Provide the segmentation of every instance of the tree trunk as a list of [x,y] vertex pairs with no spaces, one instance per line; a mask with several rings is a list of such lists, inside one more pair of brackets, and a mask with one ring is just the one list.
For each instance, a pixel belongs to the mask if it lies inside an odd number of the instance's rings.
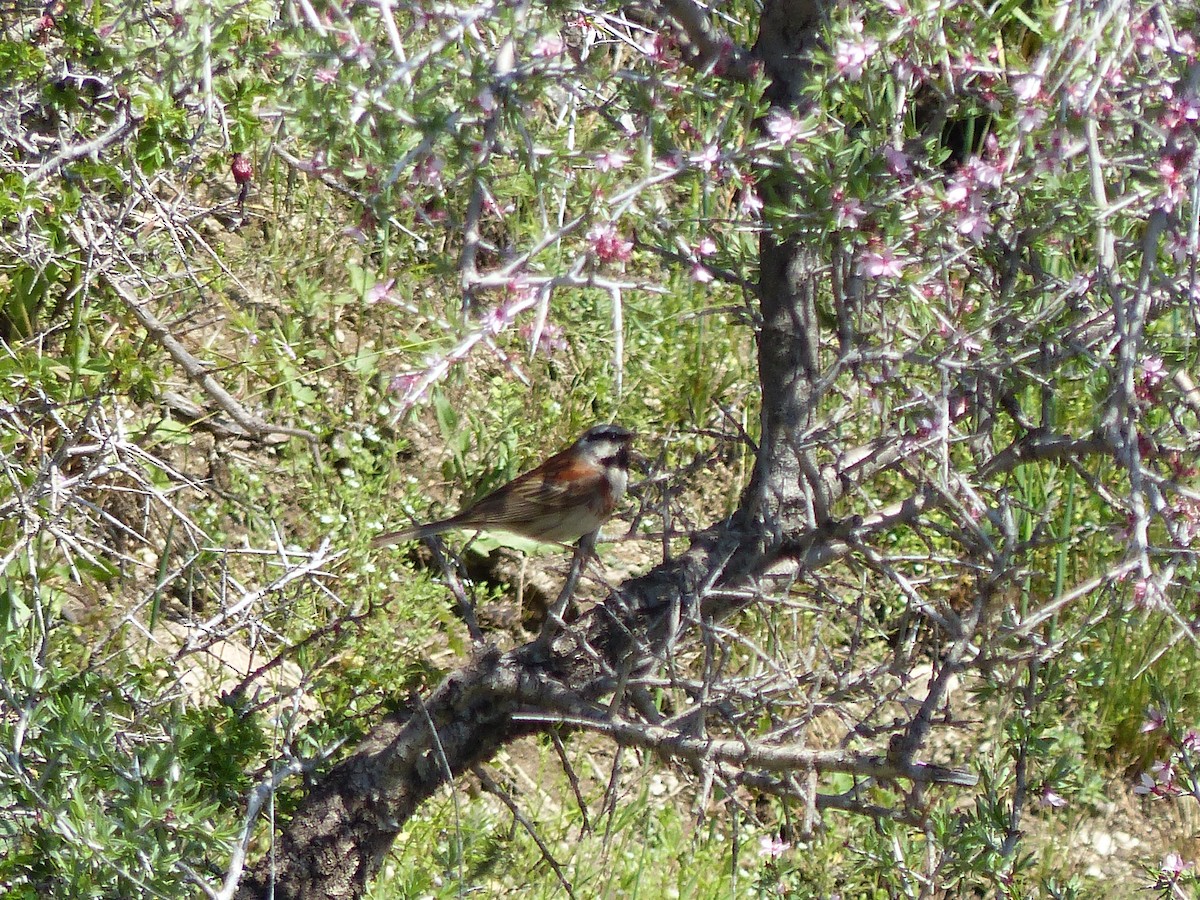
[[[743,508],[761,523],[769,542],[778,543],[787,532],[803,527],[816,528],[828,521],[829,497],[820,480],[814,458],[799,445],[811,425],[815,403],[814,384],[819,372],[819,329],[815,300],[819,255],[795,237],[780,237],[765,229],[760,239],[759,298],[763,320],[757,335],[760,385],[762,389],[761,440],[754,476],[743,500]],[[809,69],[808,59],[828,11],[828,4],[812,0],[772,0],[765,4],[754,53],[771,79],[767,92],[773,110],[793,114]],[[770,175],[758,186],[764,196],[785,207],[791,204],[796,189],[787,175]]]
[[[754,476],[737,515],[696,535],[687,554],[627,583],[573,626],[576,636],[561,636],[548,647],[534,643],[503,654],[489,648],[444,681],[427,700],[414,700],[410,709],[390,715],[342,762],[319,780],[277,837],[272,851],[248,872],[237,895],[241,899],[276,897],[280,900],[327,900],[361,897],[408,818],[435,790],[496,753],[506,743],[546,726],[513,721],[518,710],[563,711],[610,694],[624,676],[651,668],[683,620],[694,619],[697,600],[711,586],[745,580],[771,546],[778,546],[791,528],[824,523],[829,499],[797,441],[812,421],[813,381],[818,371],[813,255],[792,239],[778,241],[767,233],[761,241],[760,298],[763,322],[758,338],[762,400],[762,437]],[[824,3],[783,1],[766,4],[755,50],[773,80],[770,97],[775,105],[791,106],[806,68],[803,61],[826,11]],[[777,183],[769,188],[783,196],[791,188]],[[590,646],[597,655],[583,654],[579,646]]]

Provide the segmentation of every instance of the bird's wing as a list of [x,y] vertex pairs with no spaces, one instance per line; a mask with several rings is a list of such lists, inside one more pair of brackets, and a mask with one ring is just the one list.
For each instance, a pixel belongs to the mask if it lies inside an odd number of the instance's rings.
[[607,483],[603,472],[594,467],[580,464],[565,452],[551,457],[539,467],[518,477],[511,483],[486,496],[453,518],[458,526],[489,525],[498,527],[516,525],[543,517],[556,515],[579,507],[592,505],[596,499],[607,494]]

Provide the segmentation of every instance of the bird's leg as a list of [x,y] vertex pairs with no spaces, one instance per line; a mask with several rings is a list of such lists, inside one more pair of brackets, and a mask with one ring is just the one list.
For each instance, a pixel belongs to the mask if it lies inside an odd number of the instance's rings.
[[472,640],[482,644],[485,640],[485,636],[478,623],[473,598],[469,596],[466,588],[458,576],[458,568],[461,564],[461,558],[452,562],[447,556],[441,538],[437,535],[430,535],[422,540],[431,551],[436,561],[442,570],[447,584],[455,600],[457,610],[467,627]]
[[598,534],[598,530],[581,537],[575,547],[569,572],[560,594],[548,610],[537,641],[543,646],[547,646],[565,625],[563,615],[577,586],[587,561],[595,554],[595,544]]

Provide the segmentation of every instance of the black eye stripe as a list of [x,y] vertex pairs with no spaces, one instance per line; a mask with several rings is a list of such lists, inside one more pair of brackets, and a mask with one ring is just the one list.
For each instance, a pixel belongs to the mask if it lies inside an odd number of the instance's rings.
[[585,435],[585,439],[590,442],[608,441],[620,444],[631,441],[633,437],[632,432],[618,425],[595,426]]
[[630,458],[629,449],[623,446],[615,449],[615,452],[601,458],[600,461],[606,467],[616,466],[622,468],[628,468]]

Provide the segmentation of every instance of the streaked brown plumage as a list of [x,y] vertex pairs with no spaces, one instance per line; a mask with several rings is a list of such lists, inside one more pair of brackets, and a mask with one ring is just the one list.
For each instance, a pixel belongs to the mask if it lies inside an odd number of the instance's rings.
[[381,535],[371,542],[376,548],[407,541],[426,538],[450,530],[501,530],[544,542],[571,542],[596,531],[613,513],[627,486],[630,446],[635,435],[619,425],[598,425],[588,430],[572,445],[451,517]]

